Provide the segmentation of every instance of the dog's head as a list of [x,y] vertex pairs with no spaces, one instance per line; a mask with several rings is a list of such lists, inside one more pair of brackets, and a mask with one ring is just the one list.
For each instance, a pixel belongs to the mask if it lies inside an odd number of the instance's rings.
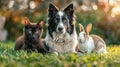
[[68,5],[65,9],[61,10],[58,9],[55,5],[51,4],[49,4],[49,6],[48,13],[49,11],[48,16],[48,31],[51,37],[52,37],[52,33],[55,32],[59,34],[65,34],[66,32],[70,34],[74,33],[73,32],[73,27],[74,27],[73,23],[73,19],[74,15],[73,16],[74,11],[73,8],[73,4]]

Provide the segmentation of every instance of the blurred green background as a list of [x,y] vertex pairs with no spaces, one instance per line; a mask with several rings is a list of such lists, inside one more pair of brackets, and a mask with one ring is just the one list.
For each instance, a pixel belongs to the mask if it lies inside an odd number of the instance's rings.
[[76,22],[76,29],[78,33],[79,31],[79,27],[78,23],[80,23],[84,25],[86,27],[87,24],[91,23],[93,24],[93,28],[90,34],[96,34],[100,36],[105,40],[107,44],[120,44],[120,4],[120,0],[0,0],[0,16],[4,16],[6,19],[5,24],[5,28],[8,32],[8,35],[7,40],[13,40],[13,41],[21,35],[22,35],[23,31],[23,22],[25,17],[27,17],[29,18],[31,22],[37,22],[41,19],[43,19],[45,23],[44,24],[44,32],[42,37],[45,37],[46,33],[46,25],[45,27],[47,20],[47,16],[48,12],[47,11],[49,3],[54,3],[57,7],[62,8],[63,8],[69,4],[69,3],[73,3],[74,4],[74,8],[76,17],[77,24]]

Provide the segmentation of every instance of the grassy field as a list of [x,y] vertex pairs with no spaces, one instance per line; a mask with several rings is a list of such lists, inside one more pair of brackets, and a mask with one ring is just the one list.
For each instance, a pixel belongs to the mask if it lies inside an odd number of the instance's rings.
[[45,55],[35,52],[28,53],[24,51],[15,51],[14,48],[14,42],[9,41],[7,42],[0,42],[0,67],[94,67],[92,66],[97,67],[120,67],[120,46],[108,46],[107,49],[109,53],[107,54],[94,54],[86,55],[88,54],[83,55],[79,53],[77,54],[61,54],[57,55],[53,54],[45,54]]

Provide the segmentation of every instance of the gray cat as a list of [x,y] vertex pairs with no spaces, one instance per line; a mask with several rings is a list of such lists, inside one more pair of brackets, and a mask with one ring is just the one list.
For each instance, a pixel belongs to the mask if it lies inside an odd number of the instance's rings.
[[19,37],[16,41],[15,46],[15,50],[21,50],[21,49],[29,51],[33,51],[37,50],[37,51],[42,53],[46,52],[43,47],[43,41],[41,37],[42,35],[43,30],[42,25],[43,27],[43,21],[41,21],[37,23],[32,23],[26,18],[24,22],[24,28],[23,35]]

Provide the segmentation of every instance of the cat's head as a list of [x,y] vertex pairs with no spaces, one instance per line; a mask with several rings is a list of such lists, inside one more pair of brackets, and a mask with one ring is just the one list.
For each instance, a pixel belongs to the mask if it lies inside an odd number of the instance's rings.
[[28,20],[30,19],[25,18],[24,23],[24,32],[25,36],[28,40],[33,41],[39,40],[39,37],[40,39],[42,34],[43,28],[42,29],[43,26],[43,21],[42,20],[37,23],[32,23]]

